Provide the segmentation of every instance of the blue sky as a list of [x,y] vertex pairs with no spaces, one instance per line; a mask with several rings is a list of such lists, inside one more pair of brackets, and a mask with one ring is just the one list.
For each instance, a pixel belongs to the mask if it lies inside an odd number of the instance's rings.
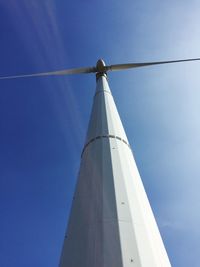
[[[95,77],[91,75],[76,75],[78,76],[21,79],[0,81],[0,237],[0,267],[54,267],[58,265],[63,239],[80,161],[80,154],[84,142],[95,86]],[[0,75],[11,75],[95,65],[98,58],[104,58],[107,64],[178,59],[200,57],[200,2],[195,0],[187,1],[130,0],[124,1],[82,1],[78,0],[70,1],[8,0],[0,3]],[[200,62],[151,67],[112,73],[109,74],[109,82],[141,175],[173,267],[199,267],[200,239],[200,197],[199,193],[200,181],[200,89]]]

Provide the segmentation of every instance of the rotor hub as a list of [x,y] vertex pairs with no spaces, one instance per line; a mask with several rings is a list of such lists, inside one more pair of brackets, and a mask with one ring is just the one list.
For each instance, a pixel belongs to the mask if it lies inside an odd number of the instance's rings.
[[106,64],[105,63],[103,59],[99,59],[97,62],[96,66],[97,72],[98,73],[105,73],[106,72],[105,69]]
[[96,64],[96,72],[97,70],[96,75],[96,79],[97,79],[102,76],[106,77],[107,79],[106,67],[105,69],[106,65],[103,59],[99,59]]

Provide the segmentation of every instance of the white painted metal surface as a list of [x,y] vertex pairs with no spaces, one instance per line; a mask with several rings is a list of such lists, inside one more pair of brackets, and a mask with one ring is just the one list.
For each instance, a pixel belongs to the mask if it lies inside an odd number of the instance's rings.
[[72,206],[71,213],[60,262],[60,267],[169,267],[171,266],[150,206],[132,153],[112,96],[107,81],[106,76],[103,75],[97,79],[97,85],[95,97],[85,145],[83,152],[78,180]]

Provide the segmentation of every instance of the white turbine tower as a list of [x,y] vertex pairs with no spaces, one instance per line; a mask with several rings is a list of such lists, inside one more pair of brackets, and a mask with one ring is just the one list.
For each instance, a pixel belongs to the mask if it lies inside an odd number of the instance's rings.
[[59,267],[171,267],[170,263],[145,191],[127,138],[114,102],[107,80],[107,71],[124,69],[170,63],[200,60],[200,58],[194,59],[141,63],[122,64],[106,66],[103,60],[98,61],[96,67],[83,68],[42,73],[0,77],[0,79],[10,79],[30,77],[84,73],[96,73],[97,85],[85,144],[82,152],[80,169],[76,188],[73,200],[69,222],[63,246]]
[[[64,242],[60,263],[59,267],[167,267],[171,266],[166,252],[148,200],[127,138],[116,107],[107,81],[107,76],[105,72],[97,73],[97,83],[95,96],[86,139],[82,154],[80,170],[77,184],[73,200],[70,218],[68,227]],[[97,65],[103,64],[103,61],[99,61]]]

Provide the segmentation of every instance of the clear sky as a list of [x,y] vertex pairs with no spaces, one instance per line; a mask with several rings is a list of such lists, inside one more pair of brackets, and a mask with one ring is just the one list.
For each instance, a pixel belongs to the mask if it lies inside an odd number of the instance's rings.
[[[80,161],[80,154],[84,142],[95,86],[95,77],[91,75],[76,75],[78,76],[20,79],[0,81],[0,267],[57,267],[59,259]],[[85,0],[53,0],[8,0],[0,2],[0,75],[11,75],[95,65],[98,58],[103,58],[108,64],[165,60],[200,57],[200,2],[196,0],[170,0],[166,1],[154,0],[97,1]],[[113,73],[109,73],[109,82],[141,175],[173,267],[199,267],[200,241],[200,191],[200,62],[150,67]]]

